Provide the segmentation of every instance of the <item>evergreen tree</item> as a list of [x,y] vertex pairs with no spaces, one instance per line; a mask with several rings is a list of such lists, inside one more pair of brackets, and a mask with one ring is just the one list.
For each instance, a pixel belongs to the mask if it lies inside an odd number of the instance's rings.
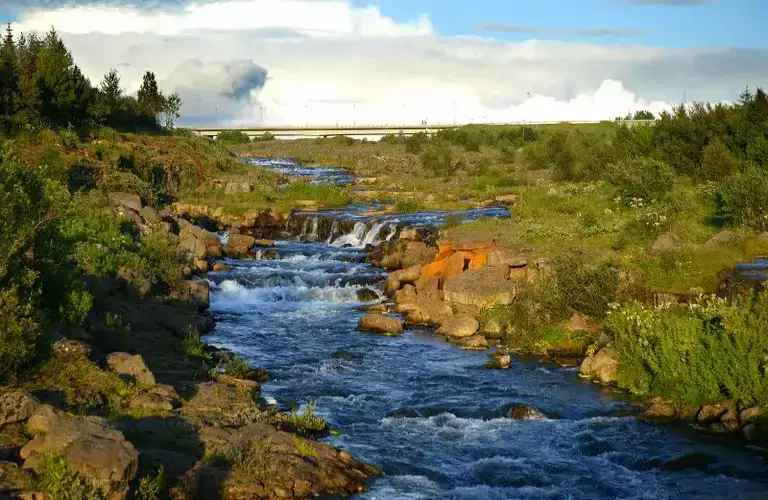
[[34,34],[26,35],[22,33],[19,38],[17,46],[17,61],[20,78],[19,79],[19,95],[17,111],[17,120],[20,123],[31,124],[37,123],[39,116],[40,100],[36,83],[37,63],[39,53],[42,47],[42,40]]
[[40,101],[40,113],[45,120],[54,125],[64,126],[70,124],[77,126],[81,125],[88,119],[88,112],[92,97],[92,89],[90,83],[82,74],[80,70],[74,63],[72,56],[53,28],[47,35],[38,56],[35,81]]
[[11,26],[9,22],[6,34],[0,49],[0,130],[9,131],[13,126],[13,120],[15,116],[18,103],[19,81],[19,75],[16,51]]
[[107,124],[114,127],[119,127],[121,120],[121,111],[123,100],[123,91],[121,87],[119,75],[115,69],[111,69],[104,77],[99,87],[93,110],[94,119],[98,122]]
[[157,121],[159,116],[163,111],[165,107],[165,99],[158,87],[154,72],[148,71],[144,75],[142,84],[138,91],[138,104],[140,112],[147,117],[153,120],[156,126],[159,125]]

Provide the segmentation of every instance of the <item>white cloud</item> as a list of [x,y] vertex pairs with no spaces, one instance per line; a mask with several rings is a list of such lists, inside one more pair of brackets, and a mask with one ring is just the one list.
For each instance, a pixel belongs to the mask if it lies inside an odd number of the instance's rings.
[[[319,124],[451,122],[521,121],[610,119],[646,107],[655,112],[681,100],[685,90],[691,100],[718,100],[734,98],[746,84],[753,86],[768,82],[768,51],[722,49],[674,50],[651,47],[541,41],[510,42],[484,37],[450,37],[437,35],[425,15],[404,23],[392,20],[372,6],[355,8],[346,0],[239,0],[195,5],[168,12],[140,11],[134,8],[80,7],[27,13],[16,28],[44,31],[53,23],[67,43],[85,74],[97,81],[110,67],[117,66],[129,91],[138,88],[144,70],[154,69],[166,90],[180,90],[186,102],[182,110],[188,121],[257,123],[263,116],[268,123]],[[262,82],[255,68],[267,70],[269,77]],[[244,89],[234,98],[234,89]]]

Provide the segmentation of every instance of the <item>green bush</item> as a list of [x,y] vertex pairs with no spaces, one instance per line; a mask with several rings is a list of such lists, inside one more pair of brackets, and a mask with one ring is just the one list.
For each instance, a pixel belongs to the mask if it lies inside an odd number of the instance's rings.
[[619,293],[619,265],[613,261],[601,261],[594,263],[587,262],[583,255],[577,252],[571,252],[560,256],[554,262],[555,272],[554,279],[543,294],[543,300],[552,319],[559,319],[567,317],[571,309],[596,318],[604,317],[608,309],[608,304],[616,301]]
[[420,154],[424,148],[430,141],[429,135],[424,132],[417,132],[405,138],[405,148],[407,153],[414,154]]
[[253,137],[252,141],[255,142],[263,142],[275,140],[275,136],[271,133],[268,131],[265,132],[259,135]]
[[749,162],[744,171],[736,173],[729,178],[719,193],[723,212],[736,223],[744,225],[758,231],[768,231],[768,169],[760,168]]
[[216,140],[223,143],[232,144],[246,144],[250,142],[250,139],[246,133],[238,130],[224,130],[217,135]]
[[289,422],[296,427],[297,433],[301,435],[311,435],[323,432],[327,429],[326,419],[324,417],[316,416],[314,414],[316,406],[315,402],[306,403],[305,409],[301,412],[295,411],[289,416],[288,421]]
[[142,477],[139,481],[137,490],[135,496],[136,500],[160,500],[162,497],[163,489],[165,481],[165,472],[163,467],[161,466],[155,475]]
[[665,163],[654,159],[642,157],[636,157],[623,160],[608,166],[604,176],[607,181],[617,187],[621,196],[626,200],[633,198],[649,202],[661,199],[674,187],[675,178],[673,169]]
[[706,297],[693,304],[661,310],[651,309],[636,303],[611,312],[605,326],[614,336],[619,358],[618,383],[636,394],[658,395],[680,404],[697,405],[732,399],[746,405],[765,405],[768,401],[768,332],[768,295],[742,297],[730,303],[723,299]]
[[395,204],[395,211],[398,213],[413,213],[418,212],[422,208],[420,203],[416,200],[412,199],[399,199]]
[[140,255],[145,259],[148,264],[147,268],[152,274],[152,281],[156,284],[163,284],[167,293],[182,291],[185,285],[182,269],[182,260],[170,236],[160,230],[154,230],[141,239]]
[[41,331],[37,321],[37,311],[29,301],[29,297],[19,298],[18,287],[7,290],[0,290],[0,340],[0,383],[15,378],[22,368],[33,360],[37,352],[37,343],[41,335]]
[[450,145],[443,142],[437,142],[429,145],[424,151],[421,156],[421,161],[423,168],[429,171],[435,176],[447,176],[453,174],[457,167],[454,163]]
[[44,456],[35,468],[38,476],[36,487],[50,498],[60,500],[100,500],[104,498],[100,491],[88,482],[83,476],[69,468],[65,459],[61,457]]
[[569,141],[569,135],[567,131],[558,130],[546,139],[546,143],[548,159],[555,172],[555,177],[560,180],[576,180],[578,176],[576,168],[576,159],[570,146]]
[[739,168],[739,162],[731,153],[724,143],[720,139],[716,138],[707,145],[703,150],[701,164],[696,173],[697,179],[705,181],[720,181],[727,178]]

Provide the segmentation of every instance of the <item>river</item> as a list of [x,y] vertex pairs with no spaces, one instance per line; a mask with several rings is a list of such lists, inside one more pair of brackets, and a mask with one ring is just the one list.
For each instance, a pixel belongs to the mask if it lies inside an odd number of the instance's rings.
[[[410,329],[401,337],[380,337],[354,331],[361,314],[357,291],[384,279],[384,272],[365,263],[364,246],[390,237],[397,218],[372,222],[354,208],[335,215],[360,221],[346,234],[319,235],[310,222],[295,241],[277,241],[277,260],[226,261],[230,271],[208,275],[213,285],[211,310],[218,325],[205,341],[238,353],[253,365],[268,369],[274,378],[263,386],[262,397],[284,410],[293,404],[316,403],[317,409],[340,434],[325,440],[380,468],[384,473],[360,499],[644,498],[767,498],[768,476],[760,455],[738,441],[706,435],[683,424],[661,426],[639,423],[633,416],[636,410],[621,394],[581,381],[575,368],[564,368],[532,358],[514,358],[510,370],[484,370],[489,353],[463,351],[435,337],[430,329]],[[288,175],[315,176],[318,182],[349,182],[348,174],[340,169],[311,170],[287,161],[253,161]],[[550,418],[519,421],[504,417],[512,403],[532,404]],[[447,213],[407,215],[409,224],[437,224]],[[465,214],[468,218],[506,214],[493,209]]]

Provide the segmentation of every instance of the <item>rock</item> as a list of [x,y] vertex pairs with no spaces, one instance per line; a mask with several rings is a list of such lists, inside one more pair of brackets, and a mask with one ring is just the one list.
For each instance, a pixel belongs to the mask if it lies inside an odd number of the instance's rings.
[[641,420],[652,421],[666,421],[675,419],[677,413],[674,407],[671,403],[660,398],[654,398],[651,405],[641,416]]
[[723,230],[708,240],[703,246],[706,247],[710,247],[717,246],[722,244],[731,242],[737,239],[741,239],[742,236],[732,231],[727,230]]
[[730,401],[726,402],[722,402],[703,406],[700,410],[697,416],[698,423],[709,423],[717,420],[728,410],[735,407],[735,403]]
[[396,304],[403,304],[416,303],[418,299],[415,287],[409,284],[397,291],[394,295],[394,300]]
[[28,427],[29,431],[37,436],[23,447],[20,454],[24,461],[24,467],[35,469],[44,456],[59,456],[64,458],[69,468],[81,474],[108,499],[125,499],[128,495],[130,482],[135,478],[138,467],[138,453],[131,443],[127,442],[122,433],[110,425],[107,420],[97,417],[75,418],[56,414],[51,406],[45,405],[38,409],[30,420],[30,424],[37,423]]
[[92,349],[90,345],[81,341],[66,339],[62,339],[55,342],[52,347],[53,356],[68,358],[87,358],[91,355]]
[[423,239],[424,233],[423,229],[412,227],[402,229],[399,235],[399,239],[403,240],[422,241]]
[[374,305],[362,308],[363,312],[383,314],[389,312],[388,306],[385,304],[376,304]]
[[512,403],[509,407],[505,415],[508,418],[516,420],[538,420],[547,419],[546,415],[545,415],[533,406],[522,403]]
[[253,186],[250,181],[233,181],[225,183],[224,193],[227,195],[241,193],[249,193],[253,191]]
[[465,315],[456,315],[445,320],[436,333],[450,338],[457,339],[472,337],[479,329],[479,324],[475,318]]
[[497,356],[496,359],[498,363],[499,368],[504,369],[508,369],[511,365],[511,356],[508,354],[502,354],[504,355]]
[[703,453],[691,453],[675,457],[662,463],[659,467],[664,470],[685,470],[694,469],[702,471],[706,471],[717,460],[713,457]]
[[511,249],[494,249],[496,250],[489,251],[487,255],[488,260],[487,264],[491,267],[524,268],[528,266],[528,258],[521,255],[518,251]]
[[763,408],[757,406],[753,406],[745,409],[740,412],[739,419],[742,423],[746,423],[755,420],[761,416],[764,412]]
[[403,332],[403,323],[401,320],[382,315],[374,314],[365,314],[359,321],[357,329],[362,332],[388,334],[399,334]]
[[740,429],[739,415],[738,410],[734,407],[729,409],[720,417],[720,421],[730,432],[736,432]]
[[132,399],[129,403],[129,407],[133,409],[138,409],[156,412],[170,412],[174,407],[173,403],[167,398],[159,394],[147,393],[141,393]]
[[213,264],[213,271],[216,272],[225,272],[229,271],[229,269],[225,264],[220,262],[217,262]]
[[618,366],[618,362],[616,350],[611,346],[606,346],[598,351],[595,355],[584,359],[580,368],[580,374],[585,377],[593,379],[605,384],[613,383],[616,379],[616,374]]
[[758,436],[757,427],[754,423],[749,423],[742,428],[742,434],[745,440],[749,441],[753,441],[757,440]]
[[222,250],[224,254],[231,258],[240,259],[248,257],[252,248],[253,248],[256,242],[255,238],[251,236],[242,234],[232,234],[229,239],[226,246]]
[[254,242],[255,246],[261,247],[272,248],[276,246],[274,241],[265,239],[259,239]]
[[714,422],[709,425],[707,429],[710,433],[722,435],[731,434],[727,427],[723,424],[719,422]]
[[40,403],[27,391],[23,389],[17,389],[0,394],[0,427],[11,423],[20,422],[28,420]]
[[119,192],[113,192],[108,194],[108,199],[114,204],[120,207],[126,208],[138,213],[142,210],[142,205],[140,197],[134,194]]
[[391,273],[400,283],[402,285],[409,284],[414,286],[416,282],[421,276],[421,266],[417,265],[402,269]]
[[160,222],[161,218],[156,209],[150,206],[146,206],[140,209],[139,215],[148,223],[155,223]]
[[46,500],[44,494],[26,491],[35,484],[35,479],[31,471],[21,468],[15,463],[7,461],[0,461],[0,490],[3,494],[2,499],[35,500]]
[[516,204],[520,201],[520,197],[517,195],[503,195],[495,197],[494,201],[501,204],[508,205],[512,205]]
[[169,222],[161,222],[159,226],[162,231],[166,233],[171,234],[174,232],[173,225]]
[[208,271],[208,263],[206,260],[200,259],[201,260],[196,260],[193,264],[193,270],[199,273],[207,273]]
[[462,339],[459,344],[462,349],[471,350],[483,350],[488,348],[488,341],[483,336],[475,334],[469,337]]
[[388,296],[393,296],[400,288],[400,283],[396,276],[392,272],[387,278],[386,282],[385,291]]
[[373,290],[369,288],[362,288],[356,292],[357,298],[359,302],[371,302],[378,301],[379,297],[377,293]]
[[483,308],[498,305],[508,305],[512,303],[516,295],[515,281],[507,280],[503,268],[485,267],[480,269],[462,272],[455,277],[445,279],[444,290],[444,297],[446,301],[454,304],[471,305]]
[[215,234],[201,228],[181,219],[177,219],[179,226],[179,251],[186,256],[190,262],[207,258],[216,258],[222,255],[221,241]]
[[210,306],[210,285],[208,281],[202,280],[192,280],[186,282],[188,290],[189,301],[201,311],[208,309]]
[[147,385],[155,385],[156,383],[154,375],[147,367],[141,355],[133,355],[122,352],[114,352],[107,357],[106,363],[110,370],[122,376],[129,376],[135,378],[139,383]]
[[396,419],[419,418],[423,417],[418,411],[405,408],[402,408],[397,410],[392,414],[391,418]]
[[482,333],[487,337],[496,338],[500,338],[504,333],[504,329],[499,320],[495,318],[490,318],[481,328]]
[[238,384],[225,383],[226,379],[199,383],[195,395],[180,408],[184,415],[209,424],[224,427],[239,427],[266,418],[267,414],[258,407],[254,401],[254,395],[252,390]]
[[599,325],[595,325],[590,321],[589,317],[581,313],[574,312],[565,326],[566,331],[572,332],[576,332],[580,331],[593,333],[599,330]]
[[651,247],[652,252],[656,253],[660,253],[668,251],[673,250],[680,247],[681,243],[679,237],[673,233],[669,232],[659,236],[654,242]]

